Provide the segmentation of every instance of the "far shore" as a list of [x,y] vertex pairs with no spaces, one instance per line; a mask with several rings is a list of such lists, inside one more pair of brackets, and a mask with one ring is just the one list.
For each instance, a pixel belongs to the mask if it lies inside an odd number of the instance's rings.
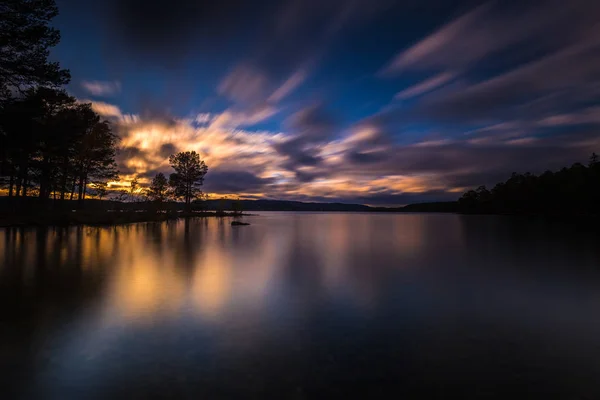
[[253,214],[219,211],[194,211],[190,212],[176,211],[162,212],[140,211],[87,211],[83,210],[79,211],[75,211],[52,213],[34,213],[34,212],[14,214],[6,214],[0,215],[0,227],[57,226],[70,226],[79,225],[102,226],[120,225],[124,224],[144,222],[157,222],[187,218],[229,217],[236,218],[252,215]]

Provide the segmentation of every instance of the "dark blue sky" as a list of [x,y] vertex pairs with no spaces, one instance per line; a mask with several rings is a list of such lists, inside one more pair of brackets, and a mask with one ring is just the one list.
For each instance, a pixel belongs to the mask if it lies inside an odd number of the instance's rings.
[[158,171],[168,171],[168,151],[198,150],[211,167],[206,183],[208,192],[256,197],[354,201],[372,204],[404,204],[408,202],[455,199],[464,189],[505,179],[513,170],[538,172],[585,160],[589,153],[600,150],[600,107],[600,3],[593,0],[492,1],[296,0],[252,2],[236,0],[215,2],[110,0],[93,5],[71,0],[57,0],[61,15],[55,20],[63,39],[52,55],[73,73],[68,90],[80,99],[92,101],[96,110],[115,122],[123,141],[119,161],[124,183],[137,175],[143,182]]

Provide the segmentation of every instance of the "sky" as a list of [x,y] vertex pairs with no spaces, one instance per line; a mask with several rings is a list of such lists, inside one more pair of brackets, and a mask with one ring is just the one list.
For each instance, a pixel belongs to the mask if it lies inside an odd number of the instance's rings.
[[95,111],[112,122],[121,139],[118,161],[123,186],[136,177],[146,185],[157,172],[172,173],[167,156],[179,151],[196,150],[209,166],[204,190],[214,196],[393,205],[457,199],[465,190],[506,180],[512,172],[543,172],[586,161],[593,150],[600,153],[600,2],[593,0],[452,1],[444,0],[264,0],[255,2],[242,0],[201,1],[107,0],[100,2],[56,0],[61,14],[52,22],[61,32],[61,41],[50,56],[71,72],[72,80],[66,89],[80,100],[91,102]]

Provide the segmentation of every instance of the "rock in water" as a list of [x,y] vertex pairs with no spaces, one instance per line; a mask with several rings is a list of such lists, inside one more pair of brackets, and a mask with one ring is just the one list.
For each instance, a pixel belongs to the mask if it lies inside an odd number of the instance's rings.
[[237,221],[232,221],[231,224],[231,226],[246,226],[251,224],[243,222]]

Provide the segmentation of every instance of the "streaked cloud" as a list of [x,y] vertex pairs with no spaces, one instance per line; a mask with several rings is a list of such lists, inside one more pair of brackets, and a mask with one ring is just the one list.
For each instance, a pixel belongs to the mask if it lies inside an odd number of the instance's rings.
[[407,99],[424,94],[445,84],[457,76],[453,73],[447,72],[443,72],[417,84],[407,88],[396,94],[395,98],[403,100]]
[[81,85],[83,89],[93,96],[104,97],[115,95],[121,91],[121,83],[117,81],[82,81]]
[[119,107],[115,105],[106,102],[89,100],[90,99],[84,99],[78,101],[81,103],[87,103],[91,104],[91,109],[95,112],[100,116],[106,119],[116,121],[122,124],[129,124],[136,123],[140,120],[138,115],[130,114],[123,113]]
[[[124,183],[136,176],[146,183],[155,172],[169,173],[168,155],[176,151],[197,150],[210,166],[205,189],[217,195],[238,195],[242,197],[364,202],[370,204],[402,204],[416,201],[456,199],[461,190],[506,179],[513,171],[540,172],[586,159],[589,153],[600,150],[600,74],[600,3],[594,0],[509,2],[465,0],[458,5],[440,1],[290,0],[257,3],[229,0],[213,4],[209,2],[155,1],[143,8],[137,0],[111,0],[106,12],[110,43],[126,55],[115,56],[110,68],[142,67],[147,76],[130,69],[123,76],[136,76],[122,86],[126,89],[112,102],[90,101],[95,111],[114,122],[122,139],[119,161]],[[85,82],[90,97],[109,95],[111,82]],[[107,73],[86,76],[113,76]]]
[[[300,111],[288,119],[288,132],[255,132],[211,122],[198,126],[195,118],[144,119],[128,120],[118,116],[112,117],[121,138],[121,148],[118,161],[123,181],[113,183],[112,187],[127,187],[129,181],[135,177],[144,185],[158,172],[171,173],[167,157],[174,152],[192,150],[199,152],[209,166],[205,189],[212,196],[239,196],[243,198],[268,198],[322,201],[354,201],[369,204],[404,204],[416,201],[447,200],[455,199],[461,191],[474,185],[489,184],[507,178],[517,165],[520,169],[539,173],[548,168],[560,167],[576,160],[584,160],[594,146],[600,146],[600,137],[587,131],[575,136],[566,134],[557,136],[521,136],[513,132],[510,125],[470,133],[462,138],[437,137],[400,145],[377,126],[362,123],[340,131],[336,122],[318,103]],[[225,118],[227,111],[210,117],[213,122]]]
[[93,111],[94,111],[98,114],[103,117],[110,118],[120,118],[124,117],[119,107],[115,105],[104,102],[98,101],[94,101],[84,100],[81,102],[87,103],[91,103]]
[[277,103],[287,96],[297,88],[305,80],[307,75],[305,71],[300,70],[295,72],[278,88],[269,96],[268,101],[273,103]]
[[[406,68],[424,67],[428,68],[445,67],[450,63],[454,64],[470,62],[479,58],[498,47],[500,43],[488,33],[488,29],[481,26],[481,20],[487,13],[490,5],[483,5],[450,22],[433,33],[399,54],[384,68],[383,72],[391,74]],[[504,39],[498,39],[505,42],[508,38],[503,34]],[[480,33],[479,37],[471,34]]]
[[265,107],[260,107],[253,110],[243,111],[237,111],[233,109],[227,110],[213,117],[210,121],[210,126],[214,128],[234,128],[254,125],[269,119],[271,117],[276,114],[278,110],[276,108],[269,106],[263,106]]
[[267,76],[258,70],[249,65],[239,65],[225,76],[225,77],[218,87],[218,93],[225,96],[234,101],[246,104],[253,104],[262,100],[265,96],[269,83]]

